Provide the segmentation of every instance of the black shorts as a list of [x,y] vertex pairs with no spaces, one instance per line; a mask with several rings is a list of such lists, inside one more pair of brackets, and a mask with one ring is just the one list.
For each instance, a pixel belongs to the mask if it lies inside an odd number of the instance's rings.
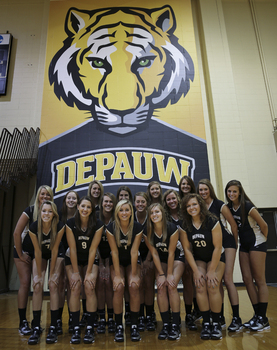
[[[13,253],[13,258],[18,259],[20,259],[17,252],[15,247],[14,246]],[[23,252],[30,256],[30,257],[33,261],[34,254],[30,254],[30,252],[22,250]]]
[[226,232],[226,234],[224,231],[223,236],[223,240],[222,244],[225,249],[230,248],[236,249],[236,244],[235,239],[233,235]]
[[267,242],[264,242],[256,246],[252,244],[248,245],[244,244],[240,244],[239,252],[244,252],[249,253],[250,251],[254,251],[267,252]]

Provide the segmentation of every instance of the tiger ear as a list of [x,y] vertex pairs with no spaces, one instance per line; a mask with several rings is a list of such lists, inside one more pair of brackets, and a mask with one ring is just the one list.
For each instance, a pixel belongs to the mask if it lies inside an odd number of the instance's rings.
[[167,5],[161,8],[157,9],[156,9],[151,13],[151,17],[156,26],[160,28],[165,32],[172,32],[175,30],[176,26],[176,22],[174,13],[171,7]]
[[69,35],[69,33],[74,34],[78,33],[81,29],[85,27],[87,22],[89,21],[91,17],[90,16],[87,12],[81,11],[75,8],[70,8],[67,14],[66,22],[65,23],[66,31]]

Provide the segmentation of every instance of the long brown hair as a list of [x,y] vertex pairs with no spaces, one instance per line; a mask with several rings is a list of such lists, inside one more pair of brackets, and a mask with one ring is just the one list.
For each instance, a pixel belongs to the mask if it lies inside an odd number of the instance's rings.
[[68,209],[66,204],[66,200],[68,195],[73,192],[76,196],[77,200],[76,207],[76,212],[77,210],[77,204],[79,203],[80,199],[80,198],[77,192],[72,190],[70,191],[68,191],[64,197],[63,200],[61,211],[61,216],[60,220],[65,224],[67,220],[67,209]]
[[112,215],[111,217],[113,222],[114,218],[114,214],[116,205],[116,199],[114,195],[115,194],[109,193],[111,192],[106,192],[102,197],[100,203],[100,220],[104,222],[105,222],[105,220],[103,212],[103,201],[105,196],[109,197],[112,201],[113,202]]
[[182,177],[179,183],[179,195],[181,199],[184,197],[184,194],[181,189],[181,185],[183,180],[185,179],[190,187],[191,187],[191,189],[190,193],[196,193],[195,185],[194,182],[191,177],[190,177],[186,175]]
[[147,216],[147,237],[149,242],[153,247],[154,243],[154,233],[155,235],[154,228],[154,224],[151,219],[151,210],[156,207],[157,207],[161,210],[162,214],[162,230],[163,240],[161,241],[165,242],[167,238],[167,223],[165,211],[163,207],[160,203],[154,203],[149,206]]
[[50,205],[52,209],[54,215],[51,223],[50,236],[50,249],[52,249],[55,243],[56,238],[57,234],[57,226],[59,221],[59,217],[56,205],[54,202],[48,200],[43,202],[39,210],[38,217],[38,241],[40,249],[41,249],[43,235],[42,233],[42,229],[43,225],[41,215],[42,209],[44,206],[45,205]]
[[178,218],[181,218],[182,216],[181,206],[181,202],[179,194],[175,190],[171,189],[170,189],[166,191],[163,196],[163,205],[165,212],[167,221],[168,221],[172,222],[172,218],[171,216],[170,209],[167,204],[166,199],[169,194],[172,193],[176,196],[178,204]]
[[[89,214],[89,218],[87,230],[87,234],[88,236],[92,234],[94,232],[96,225],[96,219],[95,208],[90,197],[89,196],[85,196],[81,198],[78,204],[79,205],[85,200],[90,202],[91,204],[92,211],[90,215]],[[75,214],[75,224],[77,229],[80,234],[83,234],[83,232],[81,229],[81,219],[80,214],[78,209]]]
[[199,186],[200,184],[205,185],[209,188],[210,196],[213,200],[216,199],[217,199],[217,197],[214,190],[213,186],[210,181],[209,179],[202,179],[198,182],[197,189],[197,194],[199,194]]
[[149,204],[151,204],[153,200],[152,196],[150,192],[150,190],[153,185],[157,185],[158,186],[160,190],[160,194],[158,198],[158,202],[161,203],[162,203],[162,189],[160,183],[157,181],[154,181],[150,182],[147,188],[147,192],[146,193],[149,199]]

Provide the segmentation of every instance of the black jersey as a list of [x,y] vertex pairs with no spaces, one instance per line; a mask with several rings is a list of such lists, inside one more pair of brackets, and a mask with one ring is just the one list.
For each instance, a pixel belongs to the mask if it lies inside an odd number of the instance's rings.
[[[140,255],[143,262],[146,258],[149,250],[147,246],[146,245],[143,235],[142,236],[141,243],[139,249]],[[143,231],[146,227],[147,219],[147,215],[142,225],[143,229]],[[137,215],[136,211],[135,210],[134,217],[135,222],[138,222]]]
[[[43,259],[47,260],[51,258],[51,251],[50,244],[51,246],[51,241],[50,237],[51,231],[49,231],[46,235],[43,231],[42,233],[41,250]],[[36,221],[32,223],[29,229],[30,232],[34,234],[38,237],[38,221]],[[63,230],[64,225],[60,220],[57,225],[57,234],[62,228]]]
[[[186,231],[189,241],[192,245],[192,250],[195,260],[203,261],[207,263],[212,260],[212,256],[214,249],[212,233],[212,230],[219,224],[218,220],[211,217],[207,217],[209,218],[197,229],[193,224],[192,229],[182,228]],[[222,253],[224,250],[222,247]]]
[[99,251],[99,252],[101,259],[105,259],[109,257],[110,255],[110,246],[108,242],[106,229],[109,224],[107,225],[104,225],[104,228],[102,234],[101,240],[98,247]]
[[97,219],[95,227],[93,231],[88,236],[88,230],[80,232],[77,228],[75,222],[75,216],[67,221],[66,226],[68,226],[72,231],[75,239],[76,245],[76,249],[77,257],[78,261],[86,261],[88,260],[89,252],[93,238],[94,238],[95,232],[102,228],[104,226],[103,222]]
[[250,213],[255,207],[251,202],[247,201],[245,203],[245,212],[244,225],[242,225],[242,217],[241,206],[240,206],[235,210],[232,205],[232,203],[228,204],[230,210],[238,226],[238,231],[241,245],[243,245],[245,241],[249,241],[249,239],[254,241],[254,246],[257,246],[267,241],[266,237],[262,233],[260,228],[256,221],[250,216]]
[[[208,209],[209,211],[215,215],[216,215],[219,220],[221,226],[223,238],[223,247],[225,248],[229,248],[231,247],[236,248],[236,246],[235,239],[233,235],[228,229],[227,222],[223,214],[222,213],[222,209],[226,204],[222,201],[218,199],[214,199],[211,203]],[[231,237],[232,241],[229,241]],[[231,242],[231,246],[230,245]]]
[[[164,243],[163,240],[163,234],[160,238],[154,231],[154,240],[153,245],[156,249],[158,253],[160,261],[164,263],[168,263],[168,250],[171,236],[178,234],[178,229],[176,225],[168,221],[167,226],[167,237]],[[147,232],[145,228],[144,233],[144,235],[147,236]]]
[[[137,222],[134,222],[134,226],[133,226],[131,243],[129,246],[127,245],[128,239],[127,235],[123,235],[125,234],[120,230],[120,241],[121,245],[122,246],[118,247],[118,252],[120,265],[122,265],[126,266],[127,262],[131,265],[131,256],[130,252],[131,252],[132,245],[137,235],[141,233],[143,230],[143,228],[141,224]],[[114,223],[110,223],[107,227],[107,234],[115,235],[114,234]]]

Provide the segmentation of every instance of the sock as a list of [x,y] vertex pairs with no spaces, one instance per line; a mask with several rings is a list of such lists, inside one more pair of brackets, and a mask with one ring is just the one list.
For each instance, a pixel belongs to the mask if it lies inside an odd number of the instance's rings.
[[257,305],[259,305],[258,315],[263,317],[264,319],[266,316],[266,314],[268,303],[261,303],[261,302]]
[[211,312],[212,318],[213,323],[220,323],[220,319],[221,313],[219,312],[220,313]]
[[115,314],[115,321],[117,326],[120,325],[122,325],[122,313],[118,314]]
[[50,310],[51,316],[51,326],[52,326],[56,327],[57,325],[57,321],[59,314],[59,309],[55,310]]
[[73,328],[77,326],[79,326],[80,316],[80,309],[79,311],[73,312],[71,312],[72,318],[72,324]]
[[63,308],[62,306],[60,309],[59,307],[59,312],[58,319],[62,320]]
[[165,311],[167,312],[160,312],[161,317],[163,322],[163,324],[169,324],[169,311]]
[[143,302],[141,305],[140,303],[140,308],[139,315],[140,317],[144,317],[144,305],[145,305]]
[[185,304],[186,315],[191,314],[192,308],[192,304],[188,305],[189,304]]
[[147,317],[152,315],[153,310],[152,305],[145,305],[146,309],[146,315]]
[[239,317],[239,305],[231,305],[232,309],[233,317]]
[[259,304],[258,303],[256,304],[252,304],[252,306],[254,310],[255,315],[257,315],[259,310]]
[[87,312],[87,325],[93,328],[94,326],[94,322],[96,318],[97,313],[96,311],[94,312]]
[[83,313],[86,313],[87,312],[86,305],[86,299],[82,299],[82,301]]
[[209,310],[207,311],[201,311],[201,312],[203,319],[203,323],[209,323],[210,325],[210,312]]
[[114,315],[114,311],[113,308],[109,309],[111,308],[107,308],[108,318],[109,319],[113,319]]
[[131,326],[139,324],[138,323],[139,312],[136,312],[130,311],[130,314]]
[[98,309],[98,312],[100,320],[104,320],[103,319],[105,320],[105,308],[103,309]]
[[36,327],[40,327],[41,314],[41,310],[37,310],[39,311],[33,311],[33,325],[32,323],[33,328]]
[[180,316],[180,312],[172,312],[172,323],[178,326],[179,326]]
[[26,308],[19,309],[18,307],[18,312],[20,321],[20,325],[22,324],[23,320],[26,320]]

